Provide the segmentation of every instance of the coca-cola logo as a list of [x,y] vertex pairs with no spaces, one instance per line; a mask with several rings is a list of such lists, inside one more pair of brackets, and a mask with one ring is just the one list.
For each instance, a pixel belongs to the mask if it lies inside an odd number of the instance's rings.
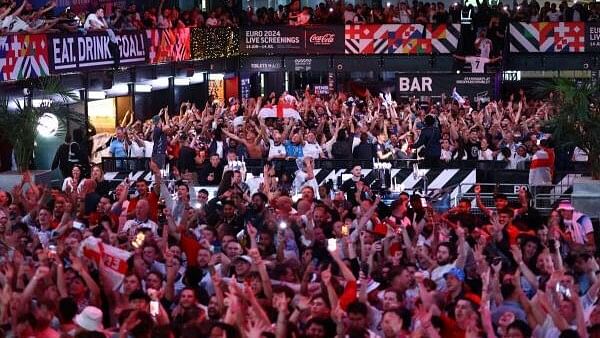
[[323,46],[332,45],[334,42],[335,38],[335,34],[333,33],[328,33],[320,34],[314,33],[309,37],[309,41],[311,44],[318,45],[325,45]]

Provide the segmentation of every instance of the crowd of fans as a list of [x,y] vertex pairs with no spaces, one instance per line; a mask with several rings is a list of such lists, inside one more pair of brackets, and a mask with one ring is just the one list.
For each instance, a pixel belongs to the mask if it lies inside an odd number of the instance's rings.
[[[532,206],[529,192],[521,190],[516,202],[497,192],[492,208],[482,202],[480,186],[475,187],[477,211],[468,198],[446,212],[435,211],[427,198],[402,192],[390,206],[363,181],[360,165],[352,166],[352,176],[333,192],[326,186],[315,186],[313,158],[389,159],[416,156],[415,143],[423,143],[425,160],[502,158],[509,167],[519,167],[519,161],[546,150],[541,125],[555,109],[550,102],[529,99],[522,90],[508,100],[488,103],[395,103],[386,95],[353,99],[342,93],[326,98],[308,94],[295,98],[287,94],[247,100],[209,101],[202,110],[185,101],[177,113],[164,108],[148,122],[136,121],[127,115],[106,149],[117,158],[151,156],[152,183],[141,177],[134,182],[124,179],[116,187],[106,180],[100,166],[85,167],[80,146],[66,143],[58,153],[56,164],[67,177],[62,186],[46,187],[33,183],[28,173],[12,191],[0,191],[0,321],[4,334],[15,337],[347,337],[526,337],[597,337],[600,333],[600,307],[596,305],[600,283],[591,218],[575,210],[568,201],[562,201],[547,218]],[[259,188],[252,192],[243,175],[243,159],[268,158]],[[290,177],[279,161],[297,159],[298,169]],[[288,116],[296,110],[301,119],[265,117],[265,108]],[[219,185],[217,194],[192,189],[196,184]],[[160,169],[171,166],[169,175]],[[301,194],[292,200],[294,189]]]
[[594,3],[589,3],[576,2],[570,6],[565,1],[560,4],[545,2],[543,6],[534,0],[529,4],[526,0],[520,4],[504,4],[500,2],[495,5],[490,5],[486,2],[466,6],[458,2],[447,8],[443,2],[434,3],[415,1],[411,3],[406,1],[374,3],[372,7],[366,4],[344,4],[340,2],[330,3],[320,3],[316,8],[304,7],[299,13],[295,13],[286,6],[280,6],[276,9],[271,8],[247,9],[248,22],[254,24],[289,24],[294,25],[317,24],[364,24],[369,23],[380,24],[417,23],[422,24],[471,23],[478,28],[489,27],[495,20],[504,24],[509,21],[536,22],[581,21],[598,21],[600,17],[599,7]]
[[[508,4],[499,3],[491,6],[486,2],[465,6],[458,2],[447,8],[442,2],[434,3],[414,1],[412,3],[393,1],[370,6],[366,4],[345,4],[340,1],[335,2],[319,3],[315,8],[309,7],[300,8],[298,1],[275,8],[253,8],[251,4],[246,8],[230,7],[218,7],[209,11],[202,11],[197,7],[185,10],[175,7],[166,6],[162,0],[157,7],[138,8],[134,3],[128,4],[125,8],[115,7],[108,13],[101,9],[71,11],[71,7],[57,11],[54,0],[39,9],[34,9],[29,2],[25,0],[19,5],[13,0],[0,2],[0,33],[74,32],[80,29],[89,30],[110,29],[119,30],[135,30],[151,28],[214,27],[236,27],[240,25],[260,25],[283,24],[295,25],[318,24],[413,23],[428,24],[455,23],[472,24],[476,29],[504,27],[508,21],[538,22],[581,21],[597,22],[600,18],[600,8],[596,2],[575,2],[569,6],[565,0],[560,4],[545,2],[542,7],[537,1]],[[90,16],[95,24],[90,24]]]
[[[281,168],[278,162],[285,160],[297,160],[302,171],[306,172],[305,160],[309,165],[315,159],[355,159],[360,161],[406,159],[424,159],[435,165],[464,160],[504,162],[504,168],[526,170],[530,162],[547,153],[562,160],[582,160],[580,154],[554,154],[552,142],[543,127],[553,114],[554,106],[550,100],[529,99],[523,90],[510,96],[507,101],[473,102],[460,98],[461,102],[445,97],[442,102],[420,101],[414,98],[404,102],[393,101],[390,95],[360,97],[341,92],[327,97],[312,94],[309,87],[300,97],[284,93],[279,98],[273,93],[268,97],[251,98],[240,102],[236,97],[224,102],[210,99],[201,110],[194,103],[185,102],[174,116],[164,109],[152,120],[135,122],[131,111],[125,115],[115,137],[103,146],[96,145],[94,151],[106,156],[152,158],[161,166],[170,161],[178,176],[202,185],[218,185],[222,180],[224,168],[229,162],[244,159],[264,159],[274,162],[275,169]],[[273,118],[278,107],[283,107],[284,118]],[[293,184],[292,179],[286,175],[279,185]],[[543,185],[551,184],[551,178],[547,175]],[[299,189],[302,182],[297,181],[294,188]],[[294,171],[284,170],[285,174],[293,175]]]

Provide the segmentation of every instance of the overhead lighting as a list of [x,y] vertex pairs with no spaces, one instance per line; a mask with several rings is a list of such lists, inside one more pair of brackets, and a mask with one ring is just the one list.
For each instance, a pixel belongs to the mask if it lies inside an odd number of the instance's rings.
[[174,78],[174,85],[177,86],[186,86],[190,85],[190,78],[184,77],[186,78]]
[[106,91],[107,95],[110,96],[124,96],[129,95],[129,89],[128,85],[124,83],[120,83],[115,85],[111,88]]
[[211,80],[216,81],[214,80],[219,81],[224,79],[224,74],[222,73],[212,73],[208,75],[208,79]]
[[99,99],[105,99],[106,97],[106,93],[103,91],[88,91],[88,99],[96,100]]
[[55,135],[57,131],[59,126],[59,122],[57,117],[54,114],[46,113],[39,118],[38,122],[37,131],[41,137],[50,137]]
[[136,84],[135,87],[135,92],[145,92],[143,93],[151,92],[153,87],[152,85],[140,84]]
[[152,87],[153,90],[156,90],[165,89],[169,87],[169,77],[160,77],[160,78],[153,80],[149,81],[149,83]]
[[203,72],[196,72],[190,79],[190,83],[192,84],[203,83],[205,79],[205,73]]

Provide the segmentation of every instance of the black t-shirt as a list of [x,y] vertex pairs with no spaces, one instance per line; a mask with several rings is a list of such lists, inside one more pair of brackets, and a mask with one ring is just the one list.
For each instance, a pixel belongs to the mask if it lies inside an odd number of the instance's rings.
[[477,160],[479,155],[480,146],[480,142],[473,143],[469,141],[469,142],[466,143],[465,148],[467,156],[467,160]]
[[215,185],[213,186],[219,185],[222,179],[223,173],[223,167],[220,163],[216,168],[212,166],[210,162],[206,162],[202,167],[199,173],[198,178],[199,184],[204,185]]
[[356,159],[366,160],[370,160],[375,157],[375,154],[373,145],[369,143],[362,143],[362,142],[356,146],[353,152],[353,157]]
[[349,179],[342,183],[340,190],[346,193],[347,200],[351,202],[353,205],[357,205],[358,203],[355,198],[355,194],[357,190],[356,183],[353,179]]
[[181,173],[190,172],[194,172],[196,169],[195,160],[196,152],[191,148],[187,146],[183,146],[180,150],[177,165],[178,168]]

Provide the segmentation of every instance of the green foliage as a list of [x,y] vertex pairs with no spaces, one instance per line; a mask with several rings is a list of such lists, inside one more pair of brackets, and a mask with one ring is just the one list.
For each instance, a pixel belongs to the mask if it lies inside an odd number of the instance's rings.
[[588,159],[592,172],[593,178],[600,178],[600,87],[596,84],[590,81],[576,81],[569,79],[557,79],[546,89],[548,89],[556,107],[556,111],[548,124],[556,141],[562,146],[576,146],[582,149],[588,153]]
[[53,114],[63,123],[68,120],[75,121],[81,121],[81,115],[70,111],[65,103],[76,101],[76,97],[71,93],[63,88],[59,78],[48,77],[39,79],[31,82],[28,86],[32,91],[32,98],[44,100],[40,107],[34,107],[26,103],[15,101],[17,109],[13,111],[9,111],[9,100],[5,98],[0,99],[0,132],[13,146],[15,154],[15,160],[20,171],[28,170],[33,153],[37,134],[37,128],[40,117],[47,113]]

